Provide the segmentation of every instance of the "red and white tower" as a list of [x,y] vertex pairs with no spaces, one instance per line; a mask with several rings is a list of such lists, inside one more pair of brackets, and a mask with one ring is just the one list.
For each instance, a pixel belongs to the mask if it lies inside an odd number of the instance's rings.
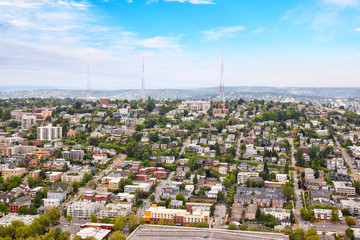
[[222,114],[220,113],[225,113],[225,94],[224,81],[223,76],[224,72],[223,65],[223,49],[222,52],[221,69],[220,85],[219,98],[219,103],[217,113]]
[[146,101],[145,96],[145,88],[144,73],[144,55],[143,55],[142,70],[142,85],[141,96],[142,96],[141,98],[141,102],[145,102]]

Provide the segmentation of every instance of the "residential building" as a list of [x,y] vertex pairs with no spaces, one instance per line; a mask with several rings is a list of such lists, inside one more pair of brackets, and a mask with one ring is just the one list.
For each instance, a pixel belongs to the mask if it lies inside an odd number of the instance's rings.
[[4,179],[8,179],[15,176],[21,176],[27,172],[26,168],[5,168],[1,170],[1,175]]
[[49,125],[45,127],[38,127],[37,132],[37,136],[38,140],[45,141],[53,141],[60,140],[62,137],[62,128],[60,127],[53,127],[50,125]]
[[192,213],[182,209],[168,209],[164,207],[158,207],[157,205],[153,205],[145,211],[145,215],[143,218],[144,221],[158,223],[159,220],[162,219],[167,223],[167,222],[172,221],[176,224],[180,225],[185,226],[191,223],[196,223],[194,224],[202,223],[209,224],[210,212],[208,211],[204,211],[200,209],[197,209],[194,211]]
[[103,204],[98,203],[94,202],[87,202],[85,205],[84,202],[78,201],[76,201],[68,206],[67,209],[67,214],[72,216],[76,218],[83,218],[87,219],[91,217],[89,216],[96,214],[102,208]]
[[344,182],[340,182],[334,181],[333,183],[335,191],[336,192],[340,194],[342,194],[348,196],[355,196],[356,192],[355,191],[355,187],[346,186]]
[[263,214],[269,214],[275,217],[276,219],[281,220],[288,219],[290,218],[290,214],[291,210],[290,209],[274,208],[262,208],[264,209],[260,209],[265,213]]
[[44,203],[44,208],[53,207],[58,207],[60,204],[60,200],[58,199],[51,199],[45,198],[47,199],[43,199]]
[[36,119],[38,118],[34,115],[23,115],[21,121],[21,128],[22,130],[26,130],[30,128],[35,124],[36,124]]
[[110,203],[100,209],[100,212],[99,217],[102,218],[106,217],[111,218],[116,218],[121,215],[125,216],[126,218],[129,214],[130,215],[132,208],[132,204],[120,204]]
[[243,184],[245,183],[247,179],[257,178],[259,177],[259,173],[257,172],[240,172],[237,174],[237,178],[238,184]]
[[[332,209],[313,209],[314,211],[315,218],[318,220],[329,221],[331,219],[332,213]],[[339,209],[338,211],[338,216],[341,221],[343,216],[341,211]]]
[[47,194],[47,198],[50,199],[59,199],[57,200],[62,201],[66,199],[66,197],[67,193],[65,191],[49,190]]

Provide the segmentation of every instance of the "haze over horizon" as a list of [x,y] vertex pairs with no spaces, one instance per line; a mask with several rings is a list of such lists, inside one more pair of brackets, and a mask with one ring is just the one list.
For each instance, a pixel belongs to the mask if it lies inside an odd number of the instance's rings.
[[319,87],[360,87],[358,77],[360,73],[360,49],[358,45],[360,38],[360,0],[318,0],[292,1],[282,0],[276,1],[260,0],[256,1],[222,0],[92,0],[83,1],[62,0],[0,0],[0,66],[1,86],[50,86],[55,88],[85,89],[87,80],[87,55],[90,50],[90,89],[139,89],[141,85],[141,72],[142,56],[145,55],[145,79],[147,88],[187,89],[219,86],[220,76],[221,49],[224,49],[225,86]]

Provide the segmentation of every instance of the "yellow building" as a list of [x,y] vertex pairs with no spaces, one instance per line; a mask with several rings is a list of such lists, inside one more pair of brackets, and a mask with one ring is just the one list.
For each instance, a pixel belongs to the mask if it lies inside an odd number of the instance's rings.
[[14,176],[21,176],[26,173],[26,168],[15,168],[11,169],[7,168],[5,170],[4,168],[1,172],[2,177],[6,179],[10,178]]

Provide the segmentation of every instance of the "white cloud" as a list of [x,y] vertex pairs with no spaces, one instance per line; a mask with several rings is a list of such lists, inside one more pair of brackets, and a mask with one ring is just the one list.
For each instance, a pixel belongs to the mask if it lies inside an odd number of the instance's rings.
[[224,27],[219,27],[211,30],[201,31],[205,38],[211,40],[216,40],[222,37],[230,36],[235,33],[241,31],[245,30],[245,27],[243,26],[228,26]]
[[214,0],[164,0],[167,2],[178,2],[183,3],[187,2],[193,4],[216,4],[212,1]]
[[[199,5],[202,4],[216,4],[213,1],[215,0],[163,0],[166,2],[172,2],[187,3]],[[157,2],[160,0],[148,0],[147,3],[148,4],[155,2]]]
[[138,41],[139,46],[142,46],[146,48],[179,48],[178,41],[182,36],[176,37],[170,37],[158,36],[153,38],[143,39]]
[[335,5],[341,7],[355,6],[359,5],[359,0],[323,0],[324,3],[327,4]]
[[360,32],[360,28],[356,28],[355,31]]
[[129,3],[133,3],[133,0],[125,0]]

